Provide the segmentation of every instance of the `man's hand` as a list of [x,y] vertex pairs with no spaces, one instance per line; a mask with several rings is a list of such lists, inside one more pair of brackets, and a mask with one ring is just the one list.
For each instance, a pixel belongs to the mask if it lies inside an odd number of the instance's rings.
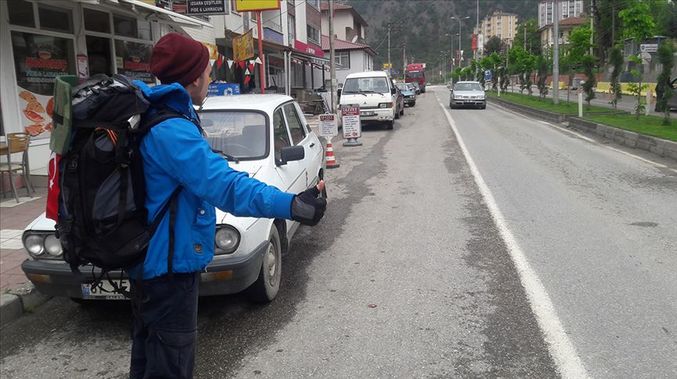
[[326,207],[326,200],[318,196],[324,191],[325,186],[324,181],[321,180],[318,185],[296,195],[292,201],[291,210],[292,219],[306,225],[314,226],[320,221],[324,214]]

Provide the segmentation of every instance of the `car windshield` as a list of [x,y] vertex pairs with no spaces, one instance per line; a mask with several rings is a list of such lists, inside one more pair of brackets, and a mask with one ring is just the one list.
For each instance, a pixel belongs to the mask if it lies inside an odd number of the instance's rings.
[[396,85],[400,90],[407,91],[411,90],[411,88],[408,84],[400,83]]
[[386,77],[367,77],[363,78],[351,78],[347,79],[344,85],[343,92],[344,94],[355,93],[367,93],[371,92],[376,93],[385,93],[389,92],[388,82]]
[[421,78],[423,77],[423,73],[419,71],[415,71],[411,72],[407,72],[406,75],[407,78],[414,78],[416,79]]
[[482,88],[479,83],[457,83],[454,87],[454,91],[482,91]]
[[241,111],[230,110],[226,111],[205,111],[200,113],[201,123],[210,146],[214,151],[222,153],[232,160],[260,159],[267,155],[267,123],[264,114],[252,111]]

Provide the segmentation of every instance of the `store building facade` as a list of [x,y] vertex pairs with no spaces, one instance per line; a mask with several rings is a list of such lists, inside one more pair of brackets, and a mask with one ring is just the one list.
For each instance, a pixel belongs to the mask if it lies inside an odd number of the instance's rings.
[[208,22],[169,11],[139,0],[13,0],[0,2],[0,76],[0,136],[15,132],[28,132],[31,136],[29,158],[33,174],[46,174],[46,167],[50,153],[48,145],[52,125],[51,114],[53,106],[52,97],[55,77],[69,74],[84,78],[96,74],[120,74],[149,83],[156,83],[156,79],[150,72],[150,58],[153,44],[163,35],[173,31],[192,36],[214,50],[215,44],[212,27]]

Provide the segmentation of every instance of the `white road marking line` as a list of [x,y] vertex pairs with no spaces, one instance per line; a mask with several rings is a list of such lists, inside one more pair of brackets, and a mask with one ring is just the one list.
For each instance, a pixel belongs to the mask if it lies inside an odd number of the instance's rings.
[[[556,128],[561,131],[570,134],[594,144],[614,151],[639,160],[652,165],[662,168],[666,168],[672,171],[677,173],[677,169],[673,169],[663,164],[659,163],[619,149],[606,145],[602,144],[598,141],[594,139],[585,136],[579,133],[574,131],[554,124],[546,121],[540,120],[534,120],[544,124]],[[527,117],[519,113],[503,107],[499,105],[495,105],[498,110],[513,114],[518,116]]]
[[560,374],[565,378],[585,378],[590,377],[555,311],[554,306],[547,292],[537,274],[531,267],[525,255],[508,227],[504,217],[495,200],[490,190],[479,171],[464,142],[449,111],[436,95],[439,104],[442,109],[467,161],[475,181],[484,199],[518,272],[522,284],[527,294],[530,305],[542,332],[549,351]]

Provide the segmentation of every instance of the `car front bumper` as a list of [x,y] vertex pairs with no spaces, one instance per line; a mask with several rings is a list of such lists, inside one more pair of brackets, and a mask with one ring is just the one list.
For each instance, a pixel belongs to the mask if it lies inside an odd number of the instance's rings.
[[486,104],[486,100],[484,99],[452,99],[450,103],[451,105],[460,107],[465,106],[485,106]]
[[405,105],[415,104],[416,102],[416,98],[414,97],[405,97],[404,100]]
[[[263,257],[268,246],[269,241],[264,241],[250,253],[244,256],[227,259],[223,259],[218,256],[207,266],[205,271],[201,273],[200,296],[224,295],[238,293],[250,286],[257,279],[261,266]],[[52,296],[59,296],[83,299],[82,284],[93,283],[95,275],[99,275],[100,271],[97,267],[92,272],[92,266],[80,267],[81,275],[74,274],[67,263],[61,261],[57,262],[40,260],[27,260],[22,263],[22,269],[28,278],[41,293]],[[129,279],[125,272],[119,271],[111,271],[109,275],[111,279]]]
[[360,109],[360,121],[390,121],[394,120],[394,111],[390,108],[374,108],[370,109]]

